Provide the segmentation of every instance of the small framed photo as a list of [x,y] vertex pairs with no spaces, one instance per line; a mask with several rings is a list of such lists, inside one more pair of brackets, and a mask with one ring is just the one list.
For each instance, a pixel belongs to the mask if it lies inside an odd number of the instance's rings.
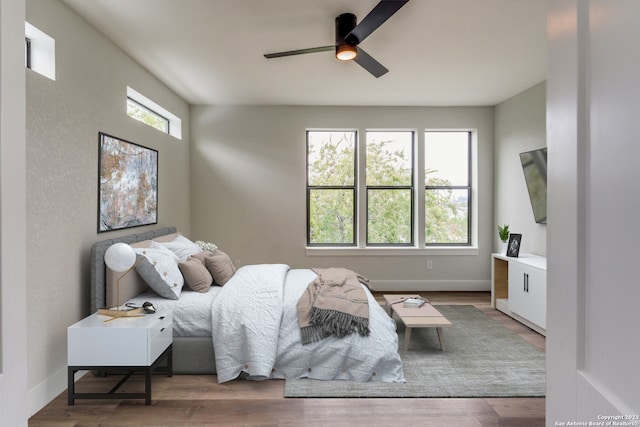
[[522,235],[520,234],[510,233],[507,249],[506,256],[511,257],[518,257],[521,243]]

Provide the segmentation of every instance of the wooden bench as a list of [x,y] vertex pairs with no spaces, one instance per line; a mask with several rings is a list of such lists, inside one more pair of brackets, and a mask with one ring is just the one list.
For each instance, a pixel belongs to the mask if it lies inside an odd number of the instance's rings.
[[387,311],[391,316],[395,313],[400,319],[406,327],[403,346],[404,350],[408,350],[411,334],[413,328],[424,328],[435,327],[442,352],[445,350],[444,338],[442,328],[452,326],[451,322],[444,317],[441,313],[430,304],[426,303],[419,308],[405,308],[403,304],[404,300],[411,298],[419,298],[419,295],[413,294],[383,294],[385,300]]

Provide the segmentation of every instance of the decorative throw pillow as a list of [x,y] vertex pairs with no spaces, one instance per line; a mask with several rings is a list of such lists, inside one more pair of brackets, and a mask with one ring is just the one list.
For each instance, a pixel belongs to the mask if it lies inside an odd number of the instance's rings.
[[185,282],[192,290],[203,293],[208,291],[213,282],[213,279],[210,273],[207,269],[202,261],[196,258],[190,257],[184,262],[180,262],[178,266],[184,278]]
[[235,273],[236,269],[228,255],[219,249],[216,249],[214,252],[206,251],[193,255],[193,258],[195,258],[203,260],[205,266],[212,276],[214,281],[217,285],[223,286]]
[[137,255],[143,257],[137,265],[136,270],[142,279],[157,293],[164,298],[176,300],[179,298],[184,283],[184,279],[178,267],[179,260],[175,254],[163,246],[159,245],[154,247],[152,241],[152,246],[145,248],[133,248]]
[[180,262],[183,262],[187,260],[190,255],[196,254],[202,251],[201,247],[182,235],[178,235],[174,240],[167,242],[160,242],[152,241],[151,247],[156,247],[160,244],[171,251],[176,254]]

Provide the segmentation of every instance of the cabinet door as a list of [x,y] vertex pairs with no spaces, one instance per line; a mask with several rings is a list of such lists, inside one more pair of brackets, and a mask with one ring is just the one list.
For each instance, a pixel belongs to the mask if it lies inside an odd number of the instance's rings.
[[508,300],[509,310],[518,315],[529,320],[529,313],[530,311],[528,297],[526,291],[526,283],[525,279],[526,270],[525,266],[517,262],[509,262],[508,273],[509,271],[509,296]]
[[529,268],[527,273],[528,277],[527,295],[531,309],[531,310],[528,314],[528,320],[546,330],[546,271],[540,270],[536,268]]
[[509,262],[509,309],[514,313],[546,330],[546,272],[537,268],[526,265],[516,262]]

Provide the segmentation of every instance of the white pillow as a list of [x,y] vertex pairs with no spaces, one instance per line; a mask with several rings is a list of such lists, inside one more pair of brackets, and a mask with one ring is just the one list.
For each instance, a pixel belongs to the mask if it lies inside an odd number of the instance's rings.
[[158,242],[152,241],[151,247],[156,247],[157,245],[161,245],[173,252],[178,258],[180,262],[185,262],[189,256],[196,254],[203,250],[199,246],[182,235],[178,235],[173,241],[167,242]]
[[178,267],[179,259],[173,252],[163,246],[158,244],[154,245],[155,242],[151,242],[150,248],[133,248],[137,255],[145,258],[136,265],[136,270],[140,276],[156,293],[165,298],[176,300],[179,298],[184,283],[184,279]]

